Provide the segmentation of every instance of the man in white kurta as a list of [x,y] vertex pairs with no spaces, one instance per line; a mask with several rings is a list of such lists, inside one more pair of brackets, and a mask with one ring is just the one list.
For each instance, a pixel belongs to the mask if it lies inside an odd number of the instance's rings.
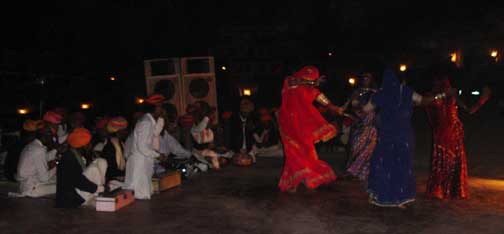
[[39,139],[35,139],[25,147],[21,153],[18,168],[17,180],[19,181],[21,195],[31,197],[39,197],[57,193],[56,192],[56,167],[52,168],[49,168],[48,162],[54,159],[57,152],[56,150],[47,151],[49,150]]
[[156,135],[156,127],[157,119],[164,115],[165,112],[162,106],[166,100],[161,94],[154,94],[146,98],[143,104],[145,114],[140,118],[136,124],[133,132],[127,142],[128,144],[125,150],[127,157],[124,188],[134,190],[136,200],[137,199],[150,199],[152,192],[152,177],[154,173],[154,163],[157,158],[163,159],[165,156],[157,151],[154,146],[154,139]]
[[134,191],[136,199],[150,199],[151,195],[151,182],[154,171],[154,160],[160,156],[160,153],[155,150],[153,146],[153,141],[155,129],[156,121],[151,113],[146,113],[137,123],[132,134],[130,150],[127,163],[126,164],[125,187]]

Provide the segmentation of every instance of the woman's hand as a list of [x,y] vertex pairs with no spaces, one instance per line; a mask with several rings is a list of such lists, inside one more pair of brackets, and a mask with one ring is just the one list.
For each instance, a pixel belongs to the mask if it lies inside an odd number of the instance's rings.
[[327,106],[328,108],[331,112],[336,114],[337,115],[342,115],[344,113],[344,109],[338,106],[330,104],[330,105]]

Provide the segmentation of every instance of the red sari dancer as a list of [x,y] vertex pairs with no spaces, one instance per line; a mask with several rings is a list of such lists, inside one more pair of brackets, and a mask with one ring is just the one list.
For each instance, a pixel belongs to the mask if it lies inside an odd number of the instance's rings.
[[315,100],[336,113],[342,114],[342,108],[332,105],[325,95],[321,93],[317,87],[319,82],[319,73],[317,68],[313,66],[305,66],[301,70],[286,78],[282,90],[282,104],[278,112],[279,127],[285,155],[285,161],[281,177],[279,183],[279,187],[281,191],[295,192],[299,184],[302,183],[309,189],[314,189],[323,184],[330,183],[336,179],[336,175],[328,164],[318,159],[318,156],[314,144],[320,141],[327,141],[336,135],[337,131],[334,126],[325,121],[313,104]]
[[[447,199],[467,199],[469,195],[468,190],[468,176],[466,152],[464,145],[464,132],[462,123],[459,118],[458,113],[458,106],[471,114],[475,113],[488,99],[490,95],[490,91],[486,88],[478,103],[470,109],[465,106],[456,96],[436,100],[427,107],[428,118],[433,130],[433,139],[434,143],[431,161],[431,172],[427,184],[427,189],[426,194],[428,198]],[[435,81],[433,91],[446,91],[452,88],[448,78]]]

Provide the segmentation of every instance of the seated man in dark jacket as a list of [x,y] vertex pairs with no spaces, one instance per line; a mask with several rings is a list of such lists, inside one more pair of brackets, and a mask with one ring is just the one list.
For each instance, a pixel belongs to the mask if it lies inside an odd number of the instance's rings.
[[104,191],[105,175],[107,168],[107,164],[106,160],[100,158],[93,161],[88,167],[84,155],[92,149],[90,149],[91,133],[87,130],[83,128],[75,128],[69,135],[67,140],[70,147],[63,155],[57,169],[57,177],[56,206],[63,208],[75,208],[84,205],[92,205],[97,194]]
[[107,182],[114,179],[118,179],[118,177],[124,177],[125,173],[125,169],[126,165],[124,151],[124,142],[127,137],[127,131],[128,123],[126,119],[122,117],[116,117],[109,120],[107,124],[106,129],[108,135],[108,139],[105,145],[101,154],[102,158],[106,159],[108,165],[106,175],[106,180]]
[[277,125],[276,124],[273,117],[268,109],[264,108],[260,108],[258,112],[258,116],[259,122],[256,129],[254,131],[253,135],[255,142],[253,148],[254,153],[258,156],[267,157],[279,157],[283,155],[283,151],[282,147],[280,143],[280,138]]
[[249,154],[253,158],[253,162],[255,162],[255,153],[251,150],[254,143],[253,132],[256,127],[256,124],[253,117],[254,108],[255,108],[254,104],[249,98],[245,98],[240,101],[240,105],[239,114],[231,116],[231,133],[232,145],[231,149],[237,153],[245,154]]

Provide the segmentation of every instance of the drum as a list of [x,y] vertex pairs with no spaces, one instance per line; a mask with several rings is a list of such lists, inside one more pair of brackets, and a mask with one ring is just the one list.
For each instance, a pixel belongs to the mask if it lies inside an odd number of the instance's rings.
[[238,153],[239,154],[235,154],[234,158],[233,156],[233,161],[234,165],[243,167],[247,167],[251,165],[252,165],[253,161],[252,157],[250,155],[246,154]]

